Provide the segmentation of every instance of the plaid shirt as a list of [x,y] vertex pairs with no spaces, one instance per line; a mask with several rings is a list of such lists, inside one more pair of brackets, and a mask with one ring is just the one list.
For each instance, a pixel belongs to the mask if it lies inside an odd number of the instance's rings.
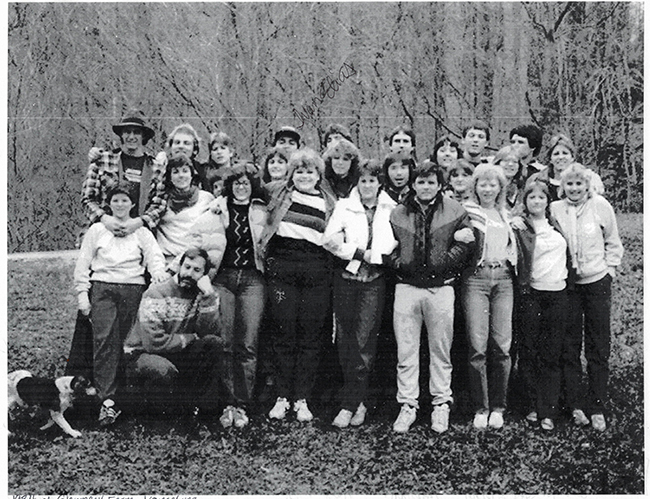
[[[91,224],[99,221],[103,215],[109,212],[106,197],[109,188],[119,180],[120,173],[123,169],[121,162],[121,150],[102,152],[101,156],[95,161],[90,164],[82,188],[82,202],[85,213]],[[166,209],[167,201],[163,181],[165,170],[164,166],[156,162],[152,156],[145,154],[145,162],[143,170],[143,181],[145,172],[149,171],[151,179],[145,195],[146,205],[140,201],[139,212],[144,224],[151,230],[155,229]]]

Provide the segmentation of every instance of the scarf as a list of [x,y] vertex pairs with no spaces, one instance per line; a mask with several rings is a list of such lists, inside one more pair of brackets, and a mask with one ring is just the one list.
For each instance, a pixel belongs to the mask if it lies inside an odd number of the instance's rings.
[[567,229],[567,234],[572,262],[574,268],[578,269],[578,255],[579,251],[578,230],[578,219],[585,207],[588,196],[586,193],[580,200],[574,202],[567,198],[565,198],[567,205],[567,210],[569,225]]
[[187,191],[181,192],[176,187],[172,187],[171,191],[169,192],[168,205],[174,213],[178,213],[184,209],[194,205],[197,203],[199,195],[199,187],[193,184]]

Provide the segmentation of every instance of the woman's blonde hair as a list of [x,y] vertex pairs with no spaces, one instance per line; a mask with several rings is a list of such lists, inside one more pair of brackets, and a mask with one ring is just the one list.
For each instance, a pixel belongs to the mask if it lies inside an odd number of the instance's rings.
[[565,185],[567,177],[571,176],[575,176],[582,179],[586,184],[586,189],[589,197],[592,195],[591,188],[591,175],[588,169],[583,165],[579,163],[576,162],[572,163],[561,173],[560,178],[561,186],[560,193],[562,197],[566,197],[565,190]]
[[481,163],[475,167],[472,179],[472,193],[477,203],[480,205],[480,200],[476,192],[476,187],[479,181],[484,180],[497,180],[500,187],[500,191],[496,199],[496,207],[501,209],[505,206],[505,202],[507,181],[503,168],[501,166],[491,163]]

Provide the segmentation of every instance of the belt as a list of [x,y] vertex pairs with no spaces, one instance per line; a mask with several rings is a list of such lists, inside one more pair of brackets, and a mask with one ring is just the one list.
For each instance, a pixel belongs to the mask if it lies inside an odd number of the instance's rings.
[[495,268],[506,267],[508,263],[504,260],[502,261],[501,261],[482,262],[478,267],[485,267],[493,269]]

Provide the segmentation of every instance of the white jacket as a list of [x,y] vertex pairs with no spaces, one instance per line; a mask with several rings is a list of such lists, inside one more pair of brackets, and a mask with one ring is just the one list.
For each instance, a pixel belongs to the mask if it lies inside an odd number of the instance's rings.
[[366,210],[361,202],[358,189],[355,187],[351,192],[349,197],[338,200],[324,234],[324,246],[337,257],[350,262],[346,267],[347,271],[353,274],[357,273],[363,260],[363,255],[368,248],[371,252],[371,264],[379,265],[383,262],[382,255],[389,255],[397,245],[390,224],[390,214],[397,204],[391,197],[382,190],[379,194],[376,209],[372,225],[372,240],[371,247],[367,248],[370,235]]
[[553,202],[550,207],[551,214],[557,221],[567,237],[573,265],[576,269],[578,278],[577,284],[587,284],[598,280],[605,276],[609,267],[616,267],[620,265],[624,251],[618,232],[617,223],[615,213],[609,202],[599,195],[592,195],[584,202],[578,205],[573,205],[566,199]]

